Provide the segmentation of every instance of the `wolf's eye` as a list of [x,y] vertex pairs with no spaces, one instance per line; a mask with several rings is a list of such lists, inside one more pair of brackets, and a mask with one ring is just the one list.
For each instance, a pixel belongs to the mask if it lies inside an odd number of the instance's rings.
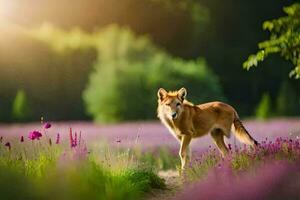
[[176,106],[177,107],[181,105],[180,103],[177,103]]

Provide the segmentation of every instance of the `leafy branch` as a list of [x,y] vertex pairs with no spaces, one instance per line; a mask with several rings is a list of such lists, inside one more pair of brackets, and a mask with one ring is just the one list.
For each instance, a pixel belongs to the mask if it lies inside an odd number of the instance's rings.
[[259,51],[255,54],[250,55],[247,60],[243,63],[243,67],[248,70],[252,67],[258,65],[258,63],[264,61],[269,55],[274,54],[278,54],[286,60],[290,61],[294,66],[289,75],[297,79],[300,79],[300,3],[296,3],[290,6],[282,8],[287,15],[288,16],[281,17],[277,19],[263,22],[263,29],[270,32],[270,38],[258,44]]

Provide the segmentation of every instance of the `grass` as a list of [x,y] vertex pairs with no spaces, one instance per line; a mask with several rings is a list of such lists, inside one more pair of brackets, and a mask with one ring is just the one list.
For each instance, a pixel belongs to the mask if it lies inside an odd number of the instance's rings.
[[154,188],[159,189],[165,189],[166,187],[165,182],[150,170],[140,169],[134,169],[130,170],[127,170],[123,175],[123,177],[127,180],[128,180],[137,188],[141,191],[145,192],[149,192],[150,190]]
[[158,177],[154,168],[146,166],[141,162],[129,151],[103,151],[103,154],[90,152],[82,137],[70,130],[70,141],[65,143],[53,144],[45,134],[46,130],[42,129],[43,135],[41,138],[32,140],[26,139],[23,141],[14,140],[9,143],[1,141],[0,150],[0,190],[1,198],[6,199],[73,199],[105,199],[112,200],[135,199],[140,199],[153,188],[165,189],[165,185],[164,180]]
[[135,151],[135,153],[140,162],[147,166],[151,166],[155,168],[157,170],[162,170],[175,169],[179,167],[180,165],[180,160],[177,154],[172,153],[169,149],[165,147],[160,147],[162,148],[157,148],[153,150],[149,150],[145,152]]
[[189,168],[188,169],[185,173],[185,175],[188,181],[196,181],[204,177],[210,169],[214,167],[218,164],[221,159],[221,157],[217,154],[215,150],[211,151],[208,151],[202,154],[200,158],[195,160],[191,163]]

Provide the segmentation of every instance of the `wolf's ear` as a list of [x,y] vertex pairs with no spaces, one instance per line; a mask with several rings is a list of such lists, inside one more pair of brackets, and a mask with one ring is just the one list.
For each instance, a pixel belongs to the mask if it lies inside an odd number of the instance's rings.
[[182,101],[186,98],[187,92],[187,91],[184,87],[179,90],[178,91],[178,96]]
[[161,88],[160,88],[157,93],[158,98],[161,102],[167,95],[167,91],[165,89]]

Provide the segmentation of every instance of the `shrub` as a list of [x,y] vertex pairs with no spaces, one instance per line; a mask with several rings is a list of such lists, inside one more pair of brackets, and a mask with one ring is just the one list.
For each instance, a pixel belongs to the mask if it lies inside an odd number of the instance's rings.
[[184,86],[188,89],[190,100],[194,100],[200,102],[222,98],[221,88],[216,77],[213,72],[208,69],[204,60],[200,59],[193,61],[188,61],[178,58],[173,57],[157,47],[146,36],[136,37],[129,29],[116,26],[109,26],[96,34],[95,37],[101,38],[97,47],[99,55],[93,71],[90,76],[89,82],[83,94],[83,98],[86,106],[87,111],[96,121],[105,122],[123,121],[124,120],[151,119],[155,117],[156,103],[156,93],[159,87],[163,87],[169,90],[174,90]]

